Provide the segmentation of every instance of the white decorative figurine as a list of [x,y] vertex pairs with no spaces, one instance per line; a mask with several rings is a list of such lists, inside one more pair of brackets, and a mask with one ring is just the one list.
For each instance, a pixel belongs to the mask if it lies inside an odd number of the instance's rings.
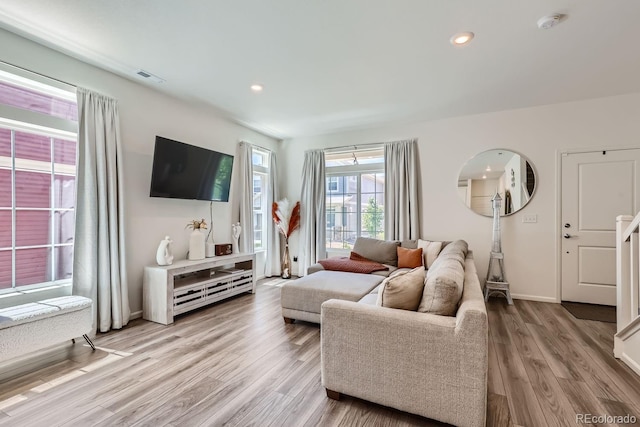
[[165,238],[161,241],[157,250],[156,257],[157,264],[161,266],[167,265],[171,265],[173,261],[174,257],[172,253],[171,245],[172,243],[170,236],[165,236]]
[[232,235],[234,240],[233,245],[233,253],[238,255],[239,251],[239,237],[241,233],[242,229],[240,222],[236,222],[238,223],[232,224]]

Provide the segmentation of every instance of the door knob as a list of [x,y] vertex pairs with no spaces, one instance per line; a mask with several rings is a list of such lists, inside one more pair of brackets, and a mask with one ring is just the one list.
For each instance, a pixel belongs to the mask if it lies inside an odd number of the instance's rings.
[[570,234],[566,233],[562,236],[566,239],[568,239],[572,237]]
[[568,223],[565,223],[564,226],[565,228],[569,228],[572,226]]

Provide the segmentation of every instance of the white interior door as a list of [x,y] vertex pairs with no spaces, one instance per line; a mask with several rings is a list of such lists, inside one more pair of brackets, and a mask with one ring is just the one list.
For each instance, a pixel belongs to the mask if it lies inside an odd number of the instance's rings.
[[561,260],[562,300],[607,305],[616,305],[616,265],[615,218],[619,215],[636,215],[640,196],[639,174],[640,156],[640,148],[631,150],[612,150],[584,153],[574,153],[564,154],[562,158],[561,196],[562,200],[562,220],[561,229],[562,249]]

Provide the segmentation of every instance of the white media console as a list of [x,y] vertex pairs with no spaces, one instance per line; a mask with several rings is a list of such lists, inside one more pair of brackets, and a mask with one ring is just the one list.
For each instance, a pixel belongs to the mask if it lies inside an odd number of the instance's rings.
[[255,293],[255,254],[233,254],[224,256],[218,256],[197,261],[181,260],[169,266],[149,266],[144,268],[143,291],[143,319],[167,325],[173,323],[175,316],[244,292]]

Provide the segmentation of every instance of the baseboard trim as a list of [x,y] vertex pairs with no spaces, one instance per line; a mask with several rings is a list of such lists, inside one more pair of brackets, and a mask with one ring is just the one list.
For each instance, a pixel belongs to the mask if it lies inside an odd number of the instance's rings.
[[534,301],[540,302],[555,303],[560,303],[553,297],[545,297],[532,295],[520,294],[511,293],[512,298],[515,299]]
[[636,374],[640,375],[640,365],[625,353],[622,353],[622,355],[620,359],[632,369]]
[[138,311],[130,313],[130,320],[132,320],[137,319],[142,317],[142,310]]
[[617,332],[615,336],[620,338],[621,340],[625,341],[633,335],[640,332],[640,316],[634,319],[627,325],[619,331]]

